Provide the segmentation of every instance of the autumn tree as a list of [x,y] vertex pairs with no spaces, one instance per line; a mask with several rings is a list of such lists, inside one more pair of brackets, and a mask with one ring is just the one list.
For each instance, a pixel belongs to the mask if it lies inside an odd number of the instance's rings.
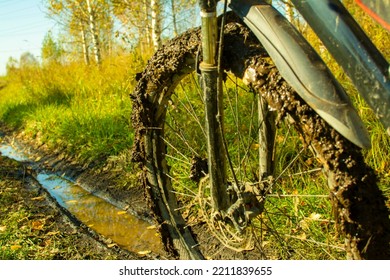
[[144,50],[150,47],[152,42],[151,33],[151,22],[149,19],[151,12],[150,7],[149,0],[141,0],[137,1],[127,0],[112,0],[113,12],[122,24],[123,28],[127,31],[122,31],[122,38],[126,40],[129,43],[137,44]]
[[25,69],[35,67],[39,65],[39,63],[35,56],[31,53],[29,52],[25,52],[21,54],[19,61],[19,68],[21,69]]
[[9,57],[9,58],[6,65],[6,70],[7,76],[10,76],[14,74],[18,71],[19,65],[19,64],[18,60],[13,57]]
[[192,15],[196,8],[196,0],[140,0],[136,1],[128,0],[112,0],[114,14],[119,19],[123,26],[127,31],[125,37],[135,45],[139,45],[143,50],[151,48],[158,48],[162,43],[164,37],[173,37],[180,33],[189,27],[193,25],[194,21]]
[[53,37],[52,33],[49,31],[45,36],[42,43],[41,56],[43,64],[44,63],[53,63],[51,62],[59,63],[61,58],[62,53],[62,49],[60,45],[57,43]]
[[166,23],[167,26],[172,26],[172,30],[173,36],[176,36],[182,32],[190,27],[193,27],[197,2],[196,0],[168,0],[169,6],[170,4],[170,9],[166,9],[171,12],[167,19],[169,19]]
[[73,37],[72,43],[76,43],[82,50],[85,63],[90,64],[90,49],[92,49],[94,60],[98,64],[100,64],[102,59],[102,53],[105,46],[108,53],[109,51],[110,42],[113,31],[113,21],[110,12],[110,4],[108,0],[46,0],[49,15],[57,20],[61,25],[65,26],[70,35]]

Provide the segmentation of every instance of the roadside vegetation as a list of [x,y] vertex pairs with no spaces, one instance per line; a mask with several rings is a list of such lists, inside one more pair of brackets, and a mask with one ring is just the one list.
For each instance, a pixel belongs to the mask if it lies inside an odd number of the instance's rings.
[[39,144],[45,144],[50,148],[60,149],[69,154],[76,155],[79,160],[85,162],[92,162],[98,160],[106,160],[108,156],[118,155],[132,144],[132,130],[130,120],[131,104],[129,95],[133,84],[133,77],[143,64],[143,60],[135,55],[118,57],[116,61],[108,61],[99,67],[88,67],[78,63],[73,63],[67,66],[55,64],[42,67],[32,67],[18,71],[7,77],[7,86],[1,93],[0,115],[3,122],[15,129],[23,130],[26,137],[34,139]]
[[[102,167],[108,164],[122,170],[126,179],[136,180],[134,175],[137,171],[130,161],[133,138],[133,129],[131,121],[131,102],[130,95],[135,85],[135,77],[144,67],[154,48],[153,41],[146,48],[143,42],[129,52],[118,52],[114,55],[103,49],[99,61],[93,62],[93,58],[89,57],[90,62],[86,64],[85,57],[74,50],[64,55],[64,50],[59,51],[58,45],[50,36],[44,43],[42,49],[46,55],[47,61],[38,64],[32,59],[23,64],[11,63],[6,76],[0,78],[0,122],[32,141],[38,146],[44,145],[50,150],[60,151],[87,168],[94,167]],[[51,224],[49,220],[29,211],[29,206],[19,198],[20,182],[3,181],[7,178],[1,171],[0,184],[0,230],[1,242],[14,240],[0,251],[0,259],[44,258],[56,258],[65,248],[56,247],[58,235],[57,229],[43,228]],[[360,97],[341,69],[336,66],[332,59],[326,52],[322,52],[322,56],[329,64],[335,74],[346,88],[357,108],[371,135],[372,149],[365,152],[367,161],[377,173],[380,184],[387,197],[390,197],[390,138],[375,117],[372,111]],[[360,22],[387,59],[390,60],[390,35],[370,19],[364,16],[356,6],[347,1],[349,8],[353,9]],[[321,45],[308,29],[307,36],[316,48],[320,51]],[[62,258],[82,258],[89,255],[80,251],[80,255],[62,254]],[[72,235],[68,235],[63,246],[73,244]],[[25,230],[30,239],[24,240],[20,236],[25,236]],[[70,55],[74,57],[69,62],[64,62]],[[47,252],[40,251],[42,246],[48,248]],[[27,250],[23,251],[25,246],[29,246]],[[81,50],[80,46],[74,48]]]

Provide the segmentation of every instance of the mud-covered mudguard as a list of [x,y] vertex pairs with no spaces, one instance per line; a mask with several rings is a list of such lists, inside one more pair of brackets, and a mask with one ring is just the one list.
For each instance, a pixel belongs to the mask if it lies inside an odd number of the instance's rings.
[[[388,134],[390,135],[390,67],[388,62],[349,13],[340,1],[336,0],[325,0],[321,1],[313,0],[292,0],[295,6],[308,23],[313,29],[326,47],[352,81],[360,93],[382,123]],[[384,20],[390,21],[390,14],[383,14],[390,11],[390,0],[364,1],[357,1],[372,5],[372,8],[381,9],[378,13],[384,15]]]
[[357,146],[364,148],[370,148],[370,139],[366,129],[363,123],[352,104],[348,96],[317,53],[304,38],[283,15],[270,5],[261,0],[228,0],[229,6],[245,23],[254,33],[271,57],[283,77],[312,108],[327,122],[341,134]]

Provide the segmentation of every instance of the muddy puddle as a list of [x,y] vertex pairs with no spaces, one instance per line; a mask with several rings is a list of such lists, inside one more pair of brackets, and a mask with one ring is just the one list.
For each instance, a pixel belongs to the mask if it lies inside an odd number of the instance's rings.
[[[127,250],[141,254],[147,254],[151,252],[158,254],[163,252],[162,245],[154,227],[149,223],[101,198],[94,195],[68,179],[49,172],[39,172],[36,177],[37,181],[54,197],[59,204],[75,216],[78,220],[114,243]],[[0,151],[2,155],[19,161],[29,161],[28,156],[22,152],[16,147],[10,144],[4,143],[0,143]]]

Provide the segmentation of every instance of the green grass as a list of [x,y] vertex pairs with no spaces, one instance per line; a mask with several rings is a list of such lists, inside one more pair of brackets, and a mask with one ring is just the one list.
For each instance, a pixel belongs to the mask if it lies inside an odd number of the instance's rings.
[[[40,195],[35,191],[28,191],[21,181],[13,179],[8,173],[15,172],[22,167],[8,160],[0,159],[2,167],[0,171],[0,259],[50,259],[56,256],[57,253],[63,252],[64,248],[60,248],[62,241],[67,242],[71,246],[71,240],[64,239],[60,242],[59,238],[61,234],[53,231],[52,222],[52,216],[46,216],[36,211],[30,200],[33,196],[37,197]],[[26,196],[27,192],[31,197]],[[68,239],[73,239],[71,235]]]
[[[25,135],[51,148],[61,149],[83,161],[91,162],[117,155],[132,145],[133,137],[132,129],[130,120],[131,106],[129,95],[134,84],[133,80],[137,67],[133,57],[124,57],[106,63],[100,68],[88,68],[82,65],[74,64],[66,66],[52,65],[48,67],[24,69],[8,77],[8,84],[0,92],[0,119],[13,128],[23,130]],[[131,68],[126,65],[132,64]]]

